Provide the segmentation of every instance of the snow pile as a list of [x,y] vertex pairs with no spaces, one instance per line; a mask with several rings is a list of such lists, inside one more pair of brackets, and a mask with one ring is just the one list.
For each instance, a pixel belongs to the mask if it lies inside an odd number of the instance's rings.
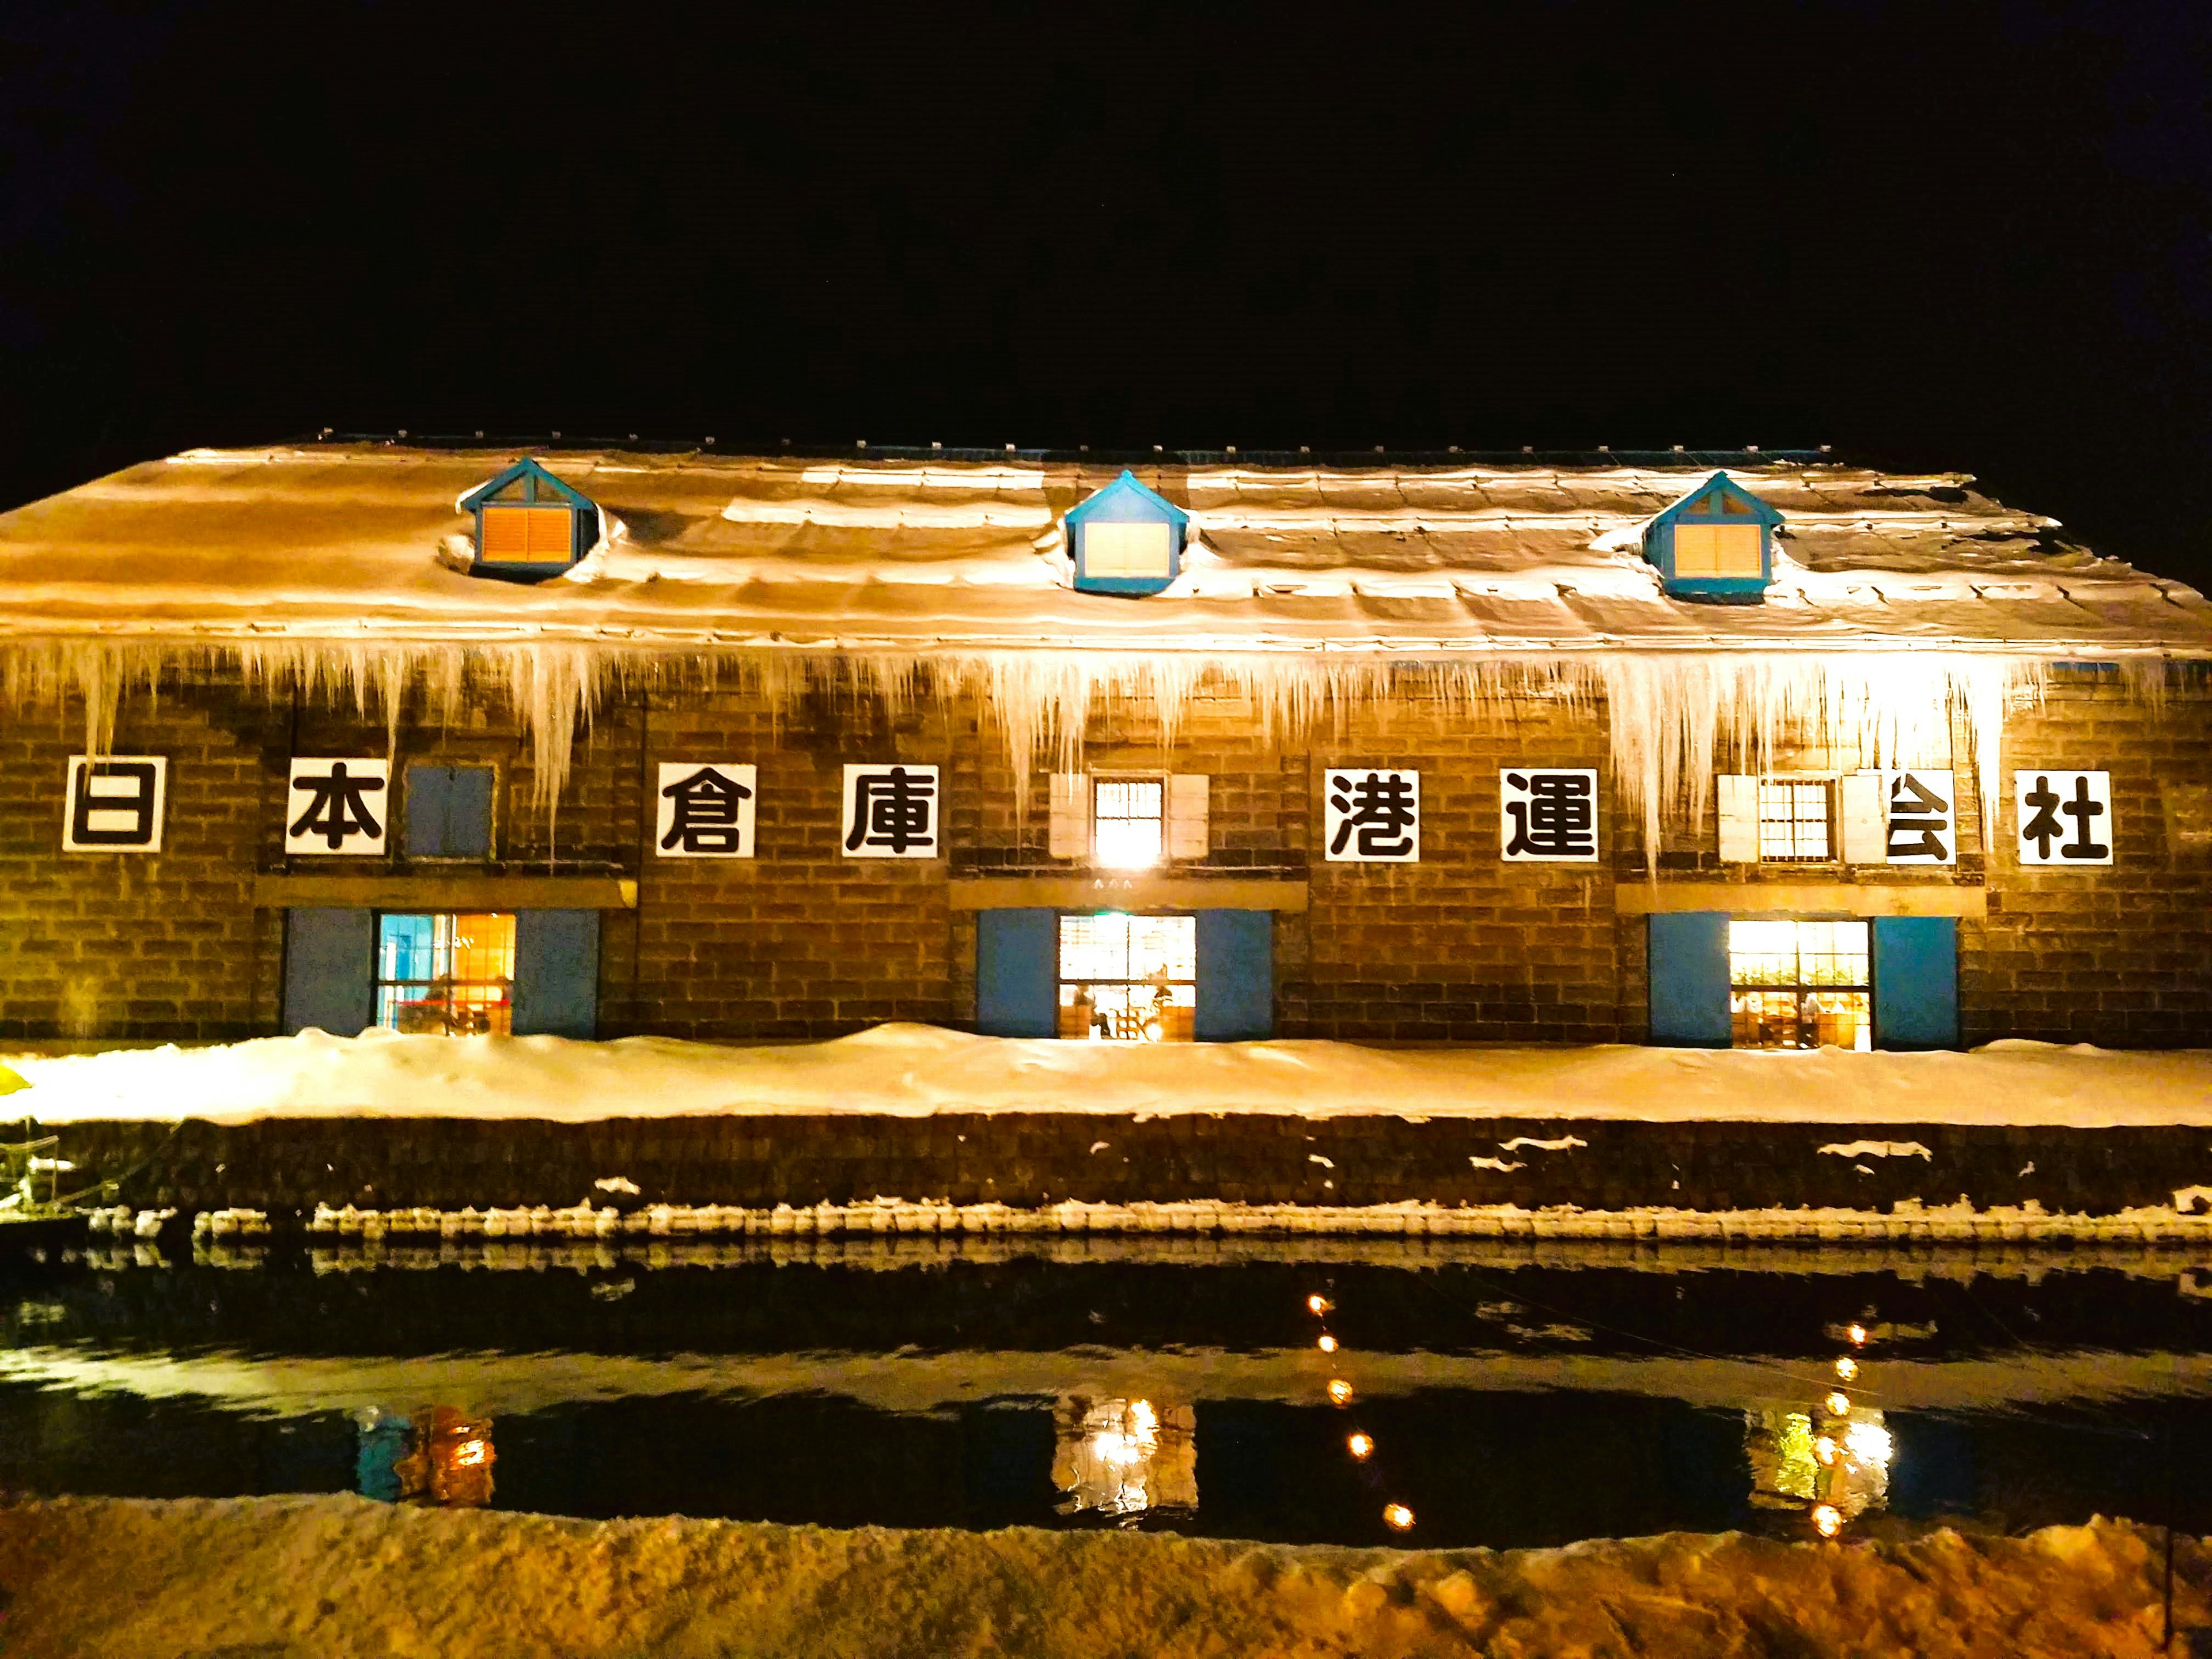
[[[2013,1659],[2091,1654],[2128,1659],[2163,1650],[2160,1536],[2122,1522],[2047,1528],[2019,1539],[1966,1539],[1946,1529],[1903,1544],[1814,1546],[1691,1534],[1512,1552],[1267,1546],[1129,1532],[832,1530],[672,1518],[596,1523],[497,1512],[405,1509],[342,1496],[246,1500],[65,1500],[0,1509],[0,1570],[12,1595],[5,1622],[11,1652],[165,1658],[224,1654],[591,1659],[621,1655],[1021,1656],[1045,1659],[1474,1655],[2002,1654]],[[2186,1632],[2207,1620],[2208,1556],[2196,1539],[2175,1547],[2174,1620]]]
[[1966,1053],[1707,1051],[1613,1045],[1579,1048],[1382,1050],[1327,1041],[1142,1046],[987,1037],[916,1024],[889,1024],[831,1042],[739,1048],[656,1037],[593,1043],[553,1037],[451,1037],[371,1031],[350,1039],[312,1031],[213,1048],[140,1049],[9,1061],[32,1085],[11,1108],[45,1124],[198,1118],[234,1125],[270,1117],[382,1116],[591,1121],[628,1117],[1052,1111],[1144,1116],[1258,1112],[1316,1118],[1376,1115],[1431,1117],[2101,1127],[2212,1123],[2212,1051],[2120,1052],[2010,1040]]

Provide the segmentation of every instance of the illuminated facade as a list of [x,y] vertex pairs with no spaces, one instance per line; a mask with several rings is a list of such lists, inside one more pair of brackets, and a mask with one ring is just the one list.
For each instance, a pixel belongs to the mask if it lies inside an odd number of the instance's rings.
[[1306,1035],[1370,1040],[1936,1048],[2013,1036],[2145,1047],[2212,1042],[2212,615],[2194,591],[2099,557],[1953,476],[1881,475],[1810,455],[1431,458],[1422,465],[1317,465],[1310,458],[856,453],[820,459],[341,444],[173,457],[0,517],[0,1034],[14,1039],[224,1038],[305,1029],[786,1040],[912,1018],[1030,1038],[1175,1042]]

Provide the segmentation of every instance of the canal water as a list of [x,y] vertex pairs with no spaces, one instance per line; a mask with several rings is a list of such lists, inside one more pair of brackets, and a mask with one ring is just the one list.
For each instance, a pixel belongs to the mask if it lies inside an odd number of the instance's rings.
[[1668,1259],[1571,1251],[1536,1263],[1503,1247],[1249,1239],[1205,1245],[1115,1240],[959,1246],[887,1239],[794,1256],[739,1244],[615,1250],[511,1245],[382,1253],[124,1245],[0,1264],[0,1486],[15,1493],[172,1496],[354,1492],[394,1502],[478,1505],[593,1517],[676,1513],[830,1525],[1133,1527],[1275,1540],[1518,1547],[1674,1529],[1854,1534],[1944,1522],[2009,1530],[2118,1514],[2212,1532],[2212,1306],[2187,1261],[1855,1256]]

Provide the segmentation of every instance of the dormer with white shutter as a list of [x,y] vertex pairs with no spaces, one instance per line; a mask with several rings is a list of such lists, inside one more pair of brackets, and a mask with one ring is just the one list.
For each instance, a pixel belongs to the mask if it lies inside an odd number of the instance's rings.
[[1124,469],[1118,477],[1066,513],[1063,524],[1073,566],[1073,586],[1083,592],[1139,596],[1158,593],[1170,585],[1179,574],[1189,516]]
[[1656,516],[1645,527],[1642,543],[1643,556],[1659,571],[1664,590],[1669,597],[1727,603],[1759,603],[1772,578],[1773,533],[1784,521],[1782,514],[1722,473],[1718,472]]

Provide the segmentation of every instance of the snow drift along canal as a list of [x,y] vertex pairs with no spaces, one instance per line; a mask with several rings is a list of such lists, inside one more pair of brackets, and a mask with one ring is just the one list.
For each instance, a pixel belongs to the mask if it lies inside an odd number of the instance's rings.
[[[1550,1550],[1428,1552],[1273,1546],[1121,1532],[835,1530],[675,1518],[592,1523],[524,1515],[408,1509],[342,1497],[215,1501],[66,1500],[0,1508],[0,1574],[12,1595],[5,1628],[26,1655],[289,1655],[587,1659],[619,1654],[1025,1656],[1028,1659],[1491,1655],[1987,1655],[2148,1659],[2165,1649],[2161,1540],[2154,1530],[2106,1522],[1972,1540],[1945,1529],[1900,1546],[1840,1547],[1681,1534]],[[2174,1552],[2174,1624],[2184,1633],[2205,1623],[2211,1565],[2198,1540],[2179,1538]]]
[[548,1037],[452,1037],[370,1031],[351,1039],[311,1031],[212,1048],[124,1050],[64,1058],[21,1056],[7,1062],[32,1085],[10,1107],[45,1124],[197,1118],[232,1125],[270,1118],[369,1116],[586,1121],[632,1117],[1052,1111],[1146,1116],[1206,1114],[1879,1124],[1904,1123],[2100,1128],[2212,1123],[2212,1051],[2120,1052],[2010,1040],[1964,1053],[1705,1051],[1615,1045],[1580,1048],[1383,1050],[1328,1041],[1147,1046],[986,1037],[915,1024],[891,1024],[830,1042],[744,1048],[645,1036],[599,1043]]

